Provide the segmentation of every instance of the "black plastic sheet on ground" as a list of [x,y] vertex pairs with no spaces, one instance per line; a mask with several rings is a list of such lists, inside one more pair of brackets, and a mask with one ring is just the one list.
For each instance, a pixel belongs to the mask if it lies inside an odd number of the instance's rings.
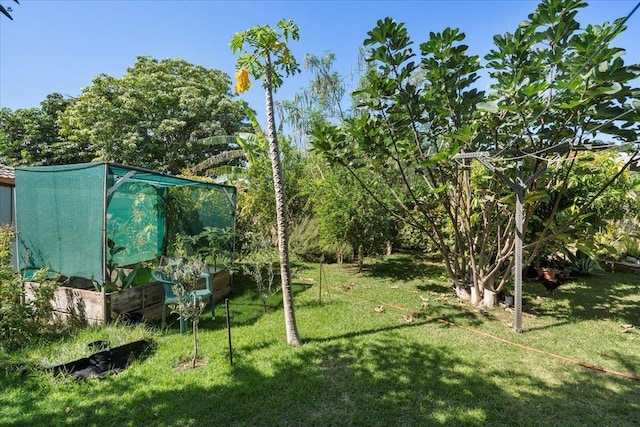
[[153,345],[153,341],[144,339],[111,348],[107,348],[109,343],[103,342],[98,342],[90,344],[90,348],[101,349],[87,357],[65,363],[41,368],[46,371],[51,371],[57,374],[73,375],[76,379],[81,380],[94,377],[102,378],[109,374],[120,372],[126,368],[135,360],[141,359],[147,356]]

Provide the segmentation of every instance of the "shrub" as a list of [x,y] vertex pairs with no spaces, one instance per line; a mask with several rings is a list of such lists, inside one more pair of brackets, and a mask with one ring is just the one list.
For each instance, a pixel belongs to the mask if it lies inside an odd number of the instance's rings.
[[306,217],[291,227],[291,232],[289,241],[291,252],[302,260],[310,262],[325,262],[329,263],[340,262],[351,262],[354,256],[352,246],[345,242],[334,242],[328,244],[324,242],[320,235],[320,228],[318,220],[314,217]]
[[569,263],[570,261],[569,270],[572,272],[579,275],[589,275],[600,274],[604,272],[604,271],[597,261],[592,259],[585,253],[581,251],[578,251],[574,254],[569,253]]
[[10,348],[18,348],[29,340],[42,334],[48,330],[47,326],[50,322],[52,313],[51,300],[57,286],[57,278],[49,278],[49,271],[45,269],[38,271],[34,276],[33,280],[41,285],[33,290],[33,297],[27,301],[24,294],[23,283],[20,275],[14,272],[10,263],[11,255],[11,243],[15,235],[12,227],[7,225],[0,225],[0,346]]
[[266,314],[267,310],[267,301],[270,296],[278,292],[282,286],[274,280],[279,275],[278,264],[278,254],[268,238],[259,234],[247,232],[244,237],[244,255],[242,261],[242,269],[244,273],[251,277],[255,283],[263,305],[263,309]]

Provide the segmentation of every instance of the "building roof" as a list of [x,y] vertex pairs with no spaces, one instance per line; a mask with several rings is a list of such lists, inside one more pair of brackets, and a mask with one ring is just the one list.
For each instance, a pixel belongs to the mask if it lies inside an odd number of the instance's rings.
[[13,183],[15,179],[15,172],[13,167],[8,166],[0,164],[0,182],[9,183]]

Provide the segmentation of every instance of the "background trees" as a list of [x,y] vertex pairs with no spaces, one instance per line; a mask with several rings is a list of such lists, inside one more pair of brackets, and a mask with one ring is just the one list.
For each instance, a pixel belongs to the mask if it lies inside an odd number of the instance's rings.
[[230,90],[231,79],[221,71],[194,65],[180,59],[166,59],[161,61],[148,57],[139,57],[121,78],[100,74],[76,99],[67,99],[58,94],[51,94],[42,103],[40,109],[0,110],[0,157],[3,162],[13,165],[44,165],[87,162],[98,160],[117,162],[176,174],[230,148],[228,144],[210,145],[206,138],[218,135],[230,135],[250,128],[245,122],[246,116],[242,102],[234,100]]
[[[283,225],[276,212],[276,200],[287,207],[284,225],[317,224],[317,237],[325,244],[354,245],[361,253],[378,254],[386,243],[397,242],[396,229],[411,241],[412,248],[438,248],[453,282],[473,288],[478,296],[499,291],[512,280],[514,239],[514,192],[505,182],[517,182],[515,167],[520,161],[525,184],[525,262],[535,262],[560,250],[602,251],[604,242],[616,240],[609,221],[637,215],[636,184],[624,170],[631,162],[619,163],[616,151],[638,142],[640,96],[634,81],[640,74],[640,67],[623,63],[623,51],[612,46],[612,39],[624,29],[623,20],[601,25],[579,25],[578,13],[586,4],[577,0],[546,0],[511,33],[495,36],[495,47],[482,59],[469,53],[460,30],[447,28],[415,47],[405,27],[388,18],[378,22],[365,42],[367,64],[359,90],[353,94],[354,109],[342,108],[342,78],[332,71],[333,55],[307,56],[305,64],[312,74],[308,88],[275,110],[269,108],[269,140],[278,142],[271,159],[257,154],[239,183],[247,190],[240,197],[240,227],[265,229]],[[230,153],[239,147],[234,138],[222,138],[226,143],[210,145],[212,135],[234,135],[242,129],[246,111],[230,96],[228,76],[177,60],[160,61],[142,56],[121,79],[100,74],[76,101],[51,95],[41,109],[0,112],[0,155],[7,164],[47,164],[104,159],[176,172],[209,159],[231,159]],[[248,89],[250,76],[264,79],[266,99],[272,101],[269,83],[276,90],[287,73],[299,70],[284,40],[297,37],[297,27],[284,25],[280,35],[263,26],[238,34],[232,42],[237,52],[249,47],[239,61],[238,88]],[[280,181],[289,199],[278,200],[270,175]],[[323,153],[324,161],[305,151],[311,131],[314,148]],[[273,175],[272,159],[281,162],[283,176]],[[276,140],[276,122],[290,136]],[[461,153],[484,153],[478,161],[462,157]],[[314,222],[304,223],[300,219],[313,215]],[[486,74],[490,86],[479,78]],[[595,155],[594,148],[608,150]]]
[[232,99],[229,77],[221,71],[194,65],[180,59],[167,59],[159,61],[149,57],[139,57],[134,65],[120,79],[102,74],[97,76],[65,113],[61,120],[62,134],[68,141],[65,149],[74,151],[92,159],[112,161],[173,173],[177,173],[219,152],[200,142],[203,138],[218,135],[230,135],[243,129],[242,122],[245,116],[241,103]]
[[54,93],[49,95],[41,104],[41,108],[19,109],[15,111],[4,108],[0,110],[0,162],[16,166],[61,164],[72,162],[76,153],[69,153],[60,148],[61,140],[58,120],[71,101],[60,94]]

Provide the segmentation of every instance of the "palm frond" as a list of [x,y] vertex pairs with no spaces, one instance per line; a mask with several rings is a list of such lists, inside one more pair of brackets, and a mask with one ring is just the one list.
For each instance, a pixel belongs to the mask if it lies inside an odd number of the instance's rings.
[[195,175],[199,172],[211,168],[215,166],[224,164],[232,160],[239,158],[245,157],[245,151],[242,149],[237,149],[223,152],[208,158],[202,162],[190,168],[190,172]]

